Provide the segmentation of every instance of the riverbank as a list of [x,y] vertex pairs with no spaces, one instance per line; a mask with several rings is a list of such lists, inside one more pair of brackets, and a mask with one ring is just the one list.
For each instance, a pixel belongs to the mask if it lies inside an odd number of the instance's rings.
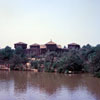
[[[40,72],[45,72],[42,68],[42,71],[40,71],[37,69],[33,69],[25,68],[22,70],[21,70],[17,68],[15,70],[11,70],[11,69],[4,65],[0,65],[0,71],[25,71],[37,73]],[[80,71],[68,71],[62,74],[84,74],[82,73],[86,74],[86,72]],[[92,76],[100,78],[100,73],[96,73],[93,75]],[[48,72],[51,73],[58,73],[56,70],[52,72]]]
[[64,52],[60,52],[60,53],[53,51],[49,51],[44,54],[36,56],[37,55],[31,55],[31,57],[28,57],[24,50],[21,48],[17,48],[14,50],[13,50],[9,47],[7,47],[3,49],[0,50],[0,64],[6,65],[6,67],[5,68],[1,68],[1,70],[14,70],[27,71],[44,72],[53,72],[67,74],[84,72],[85,73],[91,73],[95,76],[100,77],[100,46],[98,45],[95,47],[91,47],[90,45],[86,45],[78,50],[74,50],[70,49],[68,51]]

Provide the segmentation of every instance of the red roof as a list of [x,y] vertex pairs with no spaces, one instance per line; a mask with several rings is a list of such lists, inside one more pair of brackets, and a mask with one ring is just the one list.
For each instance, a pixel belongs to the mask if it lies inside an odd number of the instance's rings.
[[46,49],[46,45],[40,45],[41,50],[42,49]]
[[80,45],[76,43],[70,43],[72,44],[67,44],[70,45]]
[[48,42],[48,43],[45,44],[57,44],[55,42],[51,41]]
[[62,48],[61,45],[57,45],[58,48]]
[[25,44],[27,43],[19,42],[17,43],[14,44]]
[[29,46],[41,46],[39,44],[35,43],[31,45]]

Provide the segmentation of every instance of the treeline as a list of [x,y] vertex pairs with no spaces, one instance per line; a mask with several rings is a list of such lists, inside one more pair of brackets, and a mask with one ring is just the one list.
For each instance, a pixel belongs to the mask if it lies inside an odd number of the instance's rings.
[[49,52],[44,55],[42,55],[40,60],[31,61],[31,63],[32,67],[40,70],[41,69],[40,66],[43,66],[44,67],[44,71],[49,72],[55,72],[55,71],[59,73],[67,73],[71,72],[75,73],[82,72],[92,73],[95,76],[100,77],[100,45],[95,46],[97,47],[92,47],[92,46],[88,44],[89,45],[84,46],[79,50],[70,50],[67,52],[57,54],[56,52]]
[[34,58],[34,60],[32,59],[28,59],[28,58],[25,52],[22,48],[19,47],[14,50],[9,47],[8,46],[3,49],[0,50],[0,63],[9,63],[12,70],[14,70],[18,69],[23,70],[23,65],[25,68],[26,63],[30,63],[30,67],[33,69],[37,69],[39,71],[54,72],[63,73],[67,73],[71,72],[73,73],[84,72],[91,73],[95,76],[100,77],[100,45],[93,47],[92,46],[88,44],[89,45],[84,46],[79,50],[70,50],[66,52],[60,53],[59,54],[55,52],[47,52],[46,54],[38,56],[32,55],[32,58]]
[[11,69],[11,70],[15,70],[19,69],[17,70],[21,69],[19,70],[23,69],[23,67],[28,61],[28,59],[26,55],[24,50],[20,47],[19,47],[14,50],[15,49],[10,49],[12,48],[8,46],[3,49],[0,49],[0,64],[9,64]]

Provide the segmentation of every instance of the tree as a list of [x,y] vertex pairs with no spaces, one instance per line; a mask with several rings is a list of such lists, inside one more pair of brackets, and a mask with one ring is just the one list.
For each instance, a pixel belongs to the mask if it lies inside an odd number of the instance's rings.
[[5,48],[0,50],[0,56],[1,60],[10,60],[13,55],[13,49],[12,51],[11,47],[7,46]]
[[51,52],[47,52],[45,56],[44,67],[45,65],[45,71],[51,72],[52,71],[53,72],[54,71],[53,66],[53,65],[55,61],[56,56],[57,58],[57,53],[53,51]]
[[17,47],[15,50],[14,54],[19,55],[22,57],[25,57],[26,56],[25,51],[22,47]]
[[28,62],[28,58],[26,56],[25,50],[23,48],[19,47],[15,49],[13,55],[12,59],[11,60],[11,65],[12,63],[11,69],[16,69],[16,68],[20,70],[21,69],[23,69],[23,65],[24,65]]
[[99,72],[100,70],[100,45],[98,45],[92,49],[95,51],[91,54],[89,59],[90,61],[91,67],[90,68],[92,73]]

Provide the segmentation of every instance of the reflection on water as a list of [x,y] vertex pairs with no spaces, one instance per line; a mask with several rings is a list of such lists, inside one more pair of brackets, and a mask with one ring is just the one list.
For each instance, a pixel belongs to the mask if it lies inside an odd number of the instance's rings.
[[5,72],[1,71],[0,74],[0,100],[100,100],[100,79],[96,78],[93,77],[87,74],[71,75],[56,74],[52,73],[42,73],[24,72]]

